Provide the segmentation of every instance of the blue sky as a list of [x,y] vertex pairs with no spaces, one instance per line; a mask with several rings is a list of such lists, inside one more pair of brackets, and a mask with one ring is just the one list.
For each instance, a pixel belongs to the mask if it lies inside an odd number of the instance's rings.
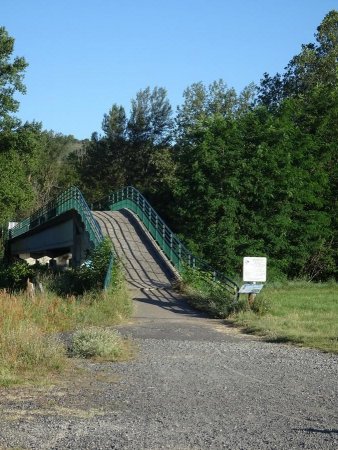
[[265,71],[272,74],[283,69],[292,57],[300,51],[301,44],[313,42],[316,28],[330,10],[338,8],[338,0],[120,0],[0,0],[0,22],[15,39],[15,55],[24,56],[29,64],[25,78],[28,94],[19,97],[21,105],[18,115],[23,121],[41,120],[45,129],[66,134],[72,134],[79,139],[90,138],[92,131],[101,131],[102,119],[113,103],[122,104],[129,112],[130,102],[140,88],[162,86],[166,88],[173,108],[182,102],[182,93],[186,87],[197,81],[208,83],[221,78],[238,91],[251,82],[258,82]]

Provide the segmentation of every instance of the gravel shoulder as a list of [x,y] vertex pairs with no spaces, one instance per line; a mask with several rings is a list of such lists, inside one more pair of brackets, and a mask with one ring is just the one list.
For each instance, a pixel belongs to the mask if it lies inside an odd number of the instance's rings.
[[[337,404],[338,356],[279,344],[272,344],[244,335],[216,320],[210,320],[194,312],[190,314],[181,301],[166,306],[166,300],[156,299],[151,303],[148,292],[139,292],[133,321],[119,328],[123,334],[133,336],[139,348],[135,360],[119,363],[100,363],[78,360],[75,367],[62,378],[54,377],[47,386],[0,389],[0,448],[33,449],[214,449],[338,449],[338,411]],[[163,308],[158,305],[159,300],[164,302]]]

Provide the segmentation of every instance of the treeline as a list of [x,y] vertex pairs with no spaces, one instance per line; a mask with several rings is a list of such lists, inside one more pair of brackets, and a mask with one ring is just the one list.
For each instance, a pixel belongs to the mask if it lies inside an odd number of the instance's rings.
[[238,273],[244,255],[265,255],[269,257],[270,275],[316,279],[327,279],[335,273],[336,254],[334,233],[336,219],[338,116],[337,55],[338,12],[332,11],[325,18],[317,30],[315,43],[303,46],[300,53],[289,62],[284,73],[271,76],[265,73],[258,88],[250,84],[239,96],[221,80],[206,86],[201,83],[192,84],[184,93],[184,102],[174,116],[164,88],[147,89],[140,91],[132,102],[129,117],[121,106],[114,105],[104,117],[102,135],[94,134],[86,147],[86,151],[75,163],[83,190],[89,199],[96,199],[121,186],[132,184],[144,192],[173,228],[183,236],[192,248],[220,269],[230,273]]
[[[103,118],[102,134],[95,133],[81,148],[69,152],[72,139],[40,131],[36,133],[45,138],[46,145],[37,158],[34,175],[28,164],[32,133],[40,125],[28,124],[14,128],[16,137],[23,133],[23,140],[14,139],[13,150],[5,143],[5,133],[0,127],[0,158],[13,152],[13,161],[24,166],[20,189],[8,183],[11,197],[3,193],[2,178],[0,182],[0,205],[16,203],[16,208],[27,209],[36,203],[40,203],[54,191],[71,183],[79,185],[89,202],[97,199],[120,187],[132,184],[142,191],[175,231],[181,234],[191,249],[228,274],[241,273],[242,256],[268,256],[270,279],[303,277],[315,280],[324,280],[337,275],[337,249],[335,231],[337,227],[337,177],[338,107],[337,71],[338,49],[338,11],[331,11],[317,29],[314,43],[303,45],[299,54],[290,61],[283,74],[264,74],[259,86],[250,85],[239,94],[220,79],[208,86],[197,82],[185,90],[183,103],[174,114],[164,88],[145,89],[138,92],[127,115],[123,107],[115,104]],[[60,163],[52,189],[45,188],[42,180],[48,157]],[[20,191],[28,181],[31,185],[28,196]],[[63,148],[50,146],[48,139]],[[11,180],[10,168],[6,179]]]

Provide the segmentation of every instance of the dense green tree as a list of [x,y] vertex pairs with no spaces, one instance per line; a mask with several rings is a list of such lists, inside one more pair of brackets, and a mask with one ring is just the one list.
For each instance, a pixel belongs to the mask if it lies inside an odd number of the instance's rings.
[[177,127],[177,139],[179,140],[181,136],[187,137],[187,131],[197,123],[202,120],[215,114],[219,114],[224,117],[237,117],[250,110],[254,102],[255,88],[253,84],[248,85],[238,96],[234,88],[228,88],[227,84],[221,79],[207,86],[201,82],[195,83],[188,87],[183,93],[184,101],[183,105],[178,107],[178,111],[176,119]]
[[71,136],[64,136],[43,130],[41,123],[34,122],[21,125],[14,129],[5,131],[0,133],[0,153],[2,157],[0,168],[0,189],[3,193],[0,202],[2,206],[2,218],[7,219],[11,217],[17,219],[27,215],[34,210],[42,206],[66,187],[65,183],[61,183],[67,156],[73,150],[76,140]]
[[[178,206],[176,226],[191,241],[191,245],[213,264],[229,273],[239,271],[242,257],[246,255],[269,256],[271,273],[280,276],[284,274],[291,277],[304,276],[311,278],[325,278],[334,272],[333,217],[330,201],[332,194],[330,177],[332,154],[329,148],[325,155],[319,148],[320,143],[315,134],[308,134],[308,113],[298,99],[284,102],[278,114],[273,114],[264,107],[260,107],[236,119],[225,118],[220,115],[215,115],[205,119],[189,130],[189,139],[174,154],[177,169],[174,187]],[[326,101],[326,112],[330,105]]]
[[[232,118],[225,118],[219,114],[202,119],[194,128],[189,127],[189,139],[183,141],[173,154],[176,166],[176,179],[174,183],[174,191],[177,203],[176,220],[175,227],[181,231],[192,246],[210,260],[224,269],[234,266],[234,253],[233,249],[237,222],[236,216],[238,208],[237,196],[238,192],[237,164],[240,159],[236,121]],[[207,248],[211,243],[217,234],[218,244],[209,252]],[[219,257],[221,252],[223,257]],[[215,257],[211,257],[212,252]]]
[[337,64],[338,60],[338,11],[330,11],[317,29],[315,36],[317,43],[304,45],[302,47],[302,51],[291,60],[286,69],[285,80],[285,90],[286,95],[303,94],[321,86],[328,88],[333,88],[337,86],[338,76]]
[[134,184],[147,192],[151,186],[154,175],[154,157],[159,151],[169,147],[172,137],[173,122],[171,117],[172,111],[170,104],[167,98],[167,93],[165,88],[155,88],[151,91],[149,87],[138,92],[135,99],[131,102],[131,113],[127,124],[128,142],[127,175],[127,180],[128,184]]
[[110,110],[108,114],[104,114],[104,118],[102,124],[102,129],[104,132],[106,138],[112,141],[124,141],[126,138],[126,133],[127,119],[125,111],[123,107],[116,104],[114,104]]
[[42,206],[68,187],[72,185],[77,184],[78,178],[69,165],[68,156],[76,149],[81,148],[81,144],[71,135],[67,136],[51,131],[42,130],[42,124],[40,130],[36,130],[36,157],[37,163],[35,167],[35,173],[30,177],[30,181],[33,187],[35,195],[35,202],[37,206]]
[[251,105],[238,115],[235,102],[229,112],[219,107],[220,101],[214,109],[209,107],[207,90],[201,83],[186,91],[186,100],[179,112],[179,139],[174,155],[177,178],[173,184],[176,200],[179,205],[176,223],[197,250],[213,264],[227,271],[240,270],[241,258],[247,254],[268,256],[272,276],[306,277],[310,279],[326,279],[336,273],[337,261],[337,181],[337,125],[338,121],[337,44],[338,13],[331,10],[317,30],[316,43],[303,46],[301,52],[289,62],[285,74],[272,77],[265,74],[258,92],[258,101],[253,109]]
[[14,45],[14,38],[10,37],[8,33],[4,27],[0,27],[0,133],[5,128],[10,128],[16,125],[17,123],[11,114],[17,112],[20,103],[14,97],[15,93],[18,92],[24,94],[26,91],[23,81],[24,72],[27,66],[26,60],[22,57],[13,57]]
[[156,87],[152,90],[149,88],[139,91],[131,102],[131,112],[128,118],[123,107],[114,104],[108,113],[104,115],[102,126],[103,136],[94,133],[90,142],[86,145],[84,157],[78,159],[78,168],[81,175],[84,190],[91,200],[106,195],[111,191],[125,185],[134,185],[146,192],[154,191],[153,184],[155,179],[159,182],[158,169],[161,164],[157,159],[162,159],[161,152],[169,149],[172,136],[173,122],[171,118],[172,113],[165,89]]
[[124,162],[127,155],[126,148],[128,144],[126,140],[116,136],[103,137],[94,132],[90,140],[84,146],[84,152],[80,154],[74,154],[69,157],[73,160],[76,171],[79,173],[80,181],[79,186],[84,193],[89,202],[100,199],[105,196],[110,192],[126,184],[126,168]]
[[4,153],[0,151],[0,225],[5,226],[7,222],[22,219],[27,211],[29,211],[34,204],[34,194],[32,189],[27,182],[27,177],[23,165],[17,152],[13,151],[11,151]]
[[136,94],[136,98],[131,101],[131,113],[127,125],[128,137],[131,142],[135,144],[140,143],[150,143],[155,146],[165,146],[169,144],[172,136],[172,118],[171,120],[172,109],[167,98],[167,93],[165,89],[156,87],[152,90],[148,88],[141,90]]
[[338,11],[332,9],[325,17],[319,26],[315,35],[316,43],[310,43],[302,46],[301,52],[297,55],[293,57],[287,66],[283,75],[279,74],[272,76],[265,73],[258,89],[258,101],[262,104],[273,108],[278,107],[283,99],[290,97],[305,95],[315,88],[324,87],[327,89],[333,89],[337,86],[338,76],[338,70],[337,66],[338,56]]

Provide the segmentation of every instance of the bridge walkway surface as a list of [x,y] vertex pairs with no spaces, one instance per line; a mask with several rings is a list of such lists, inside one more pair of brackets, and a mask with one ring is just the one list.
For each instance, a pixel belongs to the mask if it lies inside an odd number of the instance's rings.
[[[198,329],[204,321],[204,325],[219,324],[219,320],[207,319],[204,314],[195,310],[190,307],[184,297],[174,290],[172,284],[177,279],[177,275],[159,248],[135,214],[126,209],[117,211],[95,211],[93,214],[99,225],[104,235],[109,236],[123,267],[128,287],[134,301],[134,308],[133,323],[147,322],[147,334],[151,335],[152,331],[151,323],[160,322],[162,328],[171,328],[170,323],[178,321],[182,323],[189,321],[190,325],[198,320]],[[134,326],[133,335],[141,331]],[[157,326],[154,327],[159,330]]]

